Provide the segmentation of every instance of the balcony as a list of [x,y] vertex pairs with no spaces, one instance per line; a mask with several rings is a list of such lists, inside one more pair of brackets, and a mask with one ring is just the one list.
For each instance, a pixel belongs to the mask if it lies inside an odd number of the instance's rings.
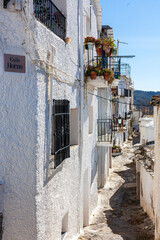
[[38,20],[42,23],[59,37],[62,39],[64,39],[66,35],[66,19],[65,17],[53,3],[51,0],[33,0],[34,10],[34,14],[37,19]]
[[96,79],[91,79],[91,77],[87,77],[87,84],[91,85],[96,88],[104,88],[109,86],[108,82],[105,80],[103,76],[97,76]]
[[99,142],[110,143],[112,142],[112,119],[98,119],[97,121],[98,137],[97,141]]

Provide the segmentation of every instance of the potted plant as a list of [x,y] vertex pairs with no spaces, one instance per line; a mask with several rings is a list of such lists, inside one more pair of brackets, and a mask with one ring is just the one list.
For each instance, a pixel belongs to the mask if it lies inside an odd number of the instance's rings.
[[115,145],[112,147],[112,153],[116,152],[116,149],[119,147]]
[[111,37],[108,37],[104,39],[103,42],[103,49],[109,58],[109,55],[110,57],[113,52],[115,53],[116,49],[116,47],[114,41],[116,40],[112,40]]
[[96,50],[98,56],[102,56],[102,41],[99,37],[99,39],[95,40],[95,44]]
[[93,49],[95,42],[95,38],[89,36],[87,37],[86,37],[84,42],[85,48],[89,50]]
[[112,83],[114,79],[114,75],[113,71],[109,70],[111,69],[106,68],[105,67],[102,71],[105,81],[106,80],[110,83],[108,84],[112,84]]
[[109,80],[109,84],[113,84],[112,83],[114,80],[114,72],[112,71],[110,71]]
[[105,80],[109,81],[110,71],[110,69],[106,68],[105,67],[102,71],[103,75]]
[[93,66],[88,66],[88,68],[85,74],[86,79],[89,75],[91,78],[92,79],[96,79],[96,75],[97,77],[100,73],[100,70]]

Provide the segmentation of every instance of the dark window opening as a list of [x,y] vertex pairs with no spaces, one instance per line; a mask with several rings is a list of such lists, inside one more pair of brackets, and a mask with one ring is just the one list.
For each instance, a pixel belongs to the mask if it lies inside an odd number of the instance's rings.
[[69,113],[69,107],[70,105],[68,100],[53,100],[52,119],[52,141],[51,154],[54,155],[54,166],[55,168],[62,163],[63,160],[69,157],[70,157],[70,132]]
[[10,0],[4,0],[3,3],[3,7],[6,8],[7,8],[7,4],[8,4]]

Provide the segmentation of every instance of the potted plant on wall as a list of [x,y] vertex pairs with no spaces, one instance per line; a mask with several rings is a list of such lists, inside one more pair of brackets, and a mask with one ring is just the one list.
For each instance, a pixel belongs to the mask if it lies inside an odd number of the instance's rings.
[[95,40],[95,44],[96,50],[98,56],[102,56],[102,41],[99,37],[99,39]]
[[88,50],[92,50],[94,46],[95,42],[95,38],[89,36],[85,38],[84,43],[86,49]]
[[109,84],[113,84],[112,83],[114,79],[114,75],[113,71],[109,70],[111,69],[105,68],[102,70],[102,73],[104,77],[104,79],[108,81]]
[[96,77],[100,75],[100,70],[97,68],[93,66],[88,66],[87,71],[85,73],[85,79],[89,76],[92,78],[90,79],[94,79],[92,80],[96,79]]

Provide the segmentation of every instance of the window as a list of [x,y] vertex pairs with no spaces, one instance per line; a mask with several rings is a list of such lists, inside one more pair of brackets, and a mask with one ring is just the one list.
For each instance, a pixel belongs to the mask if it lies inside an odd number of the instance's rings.
[[128,89],[124,89],[124,96],[127,97],[128,97]]
[[47,26],[45,27],[47,27],[58,36],[63,39],[65,38],[66,34],[66,18],[54,4],[51,0],[45,0],[41,1],[37,0],[33,0],[34,8],[34,13],[36,18],[41,22]]
[[54,155],[54,166],[55,168],[66,158],[70,157],[70,133],[69,114],[69,101],[67,100],[53,100],[52,117],[52,139],[51,154]]

